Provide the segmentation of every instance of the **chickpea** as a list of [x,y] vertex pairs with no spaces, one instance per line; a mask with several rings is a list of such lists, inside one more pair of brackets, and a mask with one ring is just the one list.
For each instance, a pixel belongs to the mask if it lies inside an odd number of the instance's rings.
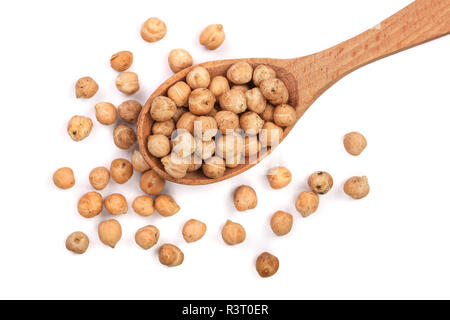
[[207,69],[201,66],[198,66],[194,68],[187,74],[186,79],[186,81],[192,89],[205,88],[209,87],[210,81],[210,75]]
[[212,78],[211,82],[208,88],[217,98],[225,92],[230,90],[230,87],[228,81],[225,77],[221,76],[217,76]]
[[154,170],[148,170],[141,176],[140,183],[140,187],[142,191],[148,194],[152,195],[156,195],[160,193],[163,189],[165,185],[165,180],[160,177]]
[[199,140],[196,143],[196,147],[195,154],[202,159],[207,159],[211,158],[214,155],[215,151],[216,145],[214,140],[207,141],[203,141]]
[[161,161],[163,165],[166,172],[171,176],[176,179],[180,179],[184,177],[187,173],[187,171],[190,165],[190,158],[182,158],[177,155],[178,154],[172,153],[171,154],[161,159]]
[[84,77],[79,79],[76,83],[75,87],[76,91],[76,98],[90,98],[94,96],[97,92],[99,87],[97,83],[90,77]]
[[145,21],[141,28],[140,34],[141,34],[142,39],[148,42],[155,42],[161,40],[165,36],[167,32],[167,28],[164,22],[158,18],[157,17],[153,17]]
[[233,112],[237,114],[239,114],[243,112],[247,109],[247,105],[246,101],[245,94],[238,90],[231,90],[222,94],[219,98],[219,102],[222,109]]
[[99,190],[101,190],[105,188],[109,182],[110,176],[110,174],[107,168],[103,167],[96,167],[91,171],[89,175],[89,179],[90,183],[94,189]]
[[176,266],[181,265],[184,259],[184,255],[182,251],[177,247],[175,245],[169,244],[165,244],[160,247],[159,252],[159,259],[161,264],[171,267],[175,267]]
[[302,216],[306,218],[317,210],[319,203],[319,198],[317,194],[313,192],[309,191],[305,191],[300,193],[296,200],[296,208],[299,213],[301,213]]
[[158,121],[166,121],[171,119],[175,114],[177,110],[177,108],[175,104],[170,98],[162,96],[159,96],[154,98],[151,105],[150,114],[153,120]]
[[136,143],[137,139],[136,135],[133,129],[130,127],[126,125],[121,124],[116,127],[113,132],[113,138],[115,145],[119,148],[124,150],[128,149]]
[[262,82],[269,79],[276,78],[276,71],[269,66],[265,65],[259,65],[254,69],[253,76],[253,83],[257,86],[259,87]]
[[242,62],[240,62],[234,63],[228,70],[226,75],[227,75],[228,80],[232,82],[234,84],[239,84],[237,85],[245,84],[251,81],[252,79],[253,69],[249,63],[240,61]]
[[201,129],[201,137],[203,141],[209,141],[213,139],[217,133],[217,123],[214,117],[208,116],[201,116],[197,118],[196,123],[194,123],[194,128],[197,122]]
[[98,227],[98,232],[100,240],[100,241],[106,245],[110,246],[111,248],[115,248],[116,245],[121,238],[122,234],[122,229],[120,224],[117,220],[113,219],[112,219],[101,222]]
[[202,170],[205,176],[209,178],[216,179],[221,177],[224,175],[226,167],[225,166],[225,162],[222,158],[215,156],[206,160],[202,167]]
[[227,131],[233,131],[233,132],[239,128],[239,118],[234,112],[228,111],[219,111],[214,117],[217,123],[217,125],[222,134],[227,134]]
[[179,49],[174,49],[169,53],[168,60],[169,65],[171,70],[175,73],[179,72],[180,71],[193,65],[193,61],[192,57],[189,52],[184,49],[178,48]]
[[245,240],[246,236],[246,233],[244,228],[238,223],[232,222],[231,220],[227,220],[227,221],[222,230],[222,237],[225,243],[229,245],[235,245],[241,243]]
[[128,51],[120,51],[111,56],[110,61],[110,63],[111,67],[117,71],[124,71],[128,69],[132,65],[133,61],[133,56],[132,52]]
[[244,146],[244,142],[242,136],[238,133],[234,132],[231,134],[221,136],[217,139],[216,152],[217,155],[223,158],[230,158],[242,153]]
[[242,85],[233,85],[231,88],[231,90],[236,90],[242,92],[245,96],[245,93],[249,90],[249,86],[244,84]]
[[87,236],[87,235],[82,232],[75,232],[71,234],[70,234],[66,240],[65,244],[67,249],[77,254],[83,254],[88,248],[89,244],[89,240]]
[[352,155],[356,156],[360,155],[367,145],[367,142],[365,138],[361,133],[357,132],[349,132],[351,133],[347,133],[344,137],[344,146],[347,152]]
[[154,202],[152,197],[144,195],[140,196],[139,196],[133,201],[132,206],[133,210],[138,214],[145,217],[150,216],[154,213]]
[[53,181],[56,186],[61,189],[68,189],[74,186],[75,184],[75,179],[74,174],[72,169],[67,167],[62,167],[64,168],[60,168],[54,172],[53,177]]
[[278,236],[282,236],[287,234],[291,231],[293,223],[293,216],[290,214],[286,212],[282,211],[278,211],[273,214],[273,215],[270,223],[272,231]]
[[133,154],[131,158],[131,162],[132,166],[137,172],[142,173],[150,169],[150,167],[145,160],[143,156],[139,150],[134,150]]
[[72,140],[76,141],[80,141],[88,137],[92,129],[93,124],[91,119],[87,117],[81,116],[73,116],[69,121],[67,130]]
[[103,208],[102,197],[98,192],[88,192],[81,197],[78,202],[77,208],[80,215],[86,218],[92,218],[100,214]]
[[292,175],[289,169],[288,168],[279,166],[280,167],[275,167],[270,169],[267,176],[270,186],[274,189],[280,189],[285,187],[290,183],[292,179]]
[[257,204],[257,196],[255,190],[249,186],[243,185],[236,189],[234,195],[234,202],[235,206],[238,211],[243,211],[252,209],[256,208]]
[[258,136],[245,136],[244,141],[244,153],[246,157],[254,157],[260,152],[261,146],[261,145],[257,137]]
[[189,110],[192,114],[197,115],[205,115],[209,113],[214,107],[216,99],[212,92],[207,89],[203,88],[199,88],[192,91],[189,97],[188,103],[189,105]]
[[179,205],[178,205],[172,197],[168,195],[163,194],[158,196],[157,196],[155,200],[155,207],[159,214],[162,216],[166,217],[171,216],[177,213],[180,209]]
[[283,129],[271,122],[265,122],[261,130],[259,135],[260,141],[264,146],[275,147],[280,143],[283,137]]
[[108,211],[110,213],[114,215],[126,214],[128,210],[128,206],[126,198],[122,195],[117,193],[115,193],[106,197],[104,203],[105,207]]
[[184,112],[186,113],[182,114],[178,121],[177,120],[176,127],[178,129],[182,129],[186,130],[192,135],[194,135],[194,123],[197,119],[197,116],[194,115],[190,112]]
[[289,94],[286,86],[280,79],[276,78],[271,78],[261,82],[260,87],[261,91],[266,99],[272,104],[275,105],[287,103],[289,98]]
[[274,122],[279,126],[285,127],[288,126],[295,124],[297,118],[296,115],[296,110],[291,106],[287,104],[282,104],[275,107],[273,114]]
[[125,183],[132,177],[133,173],[133,168],[131,164],[128,160],[121,158],[119,158],[112,161],[110,167],[110,171],[111,177],[115,182],[119,184],[123,184]]
[[188,110],[186,108],[182,107],[178,107],[173,117],[172,118],[176,124],[178,121],[184,113],[188,112]]
[[147,250],[154,246],[158,241],[159,239],[160,234],[159,229],[152,225],[148,225],[138,230],[135,235],[135,241],[139,246],[145,250]]
[[97,121],[104,125],[110,125],[114,123],[116,121],[117,117],[117,111],[114,105],[110,103],[106,102],[101,102],[95,105],[96,114],[96,117]]
[[317,193],[318,194],[325,194],[332,188],[333,184],[333,180],[330,174],[326,172],[322,171],[317,171],[310,175],[308,179],[308,184],[313,192]]
[[271,104],[267,103],[266,106],[266,107],[262,113],[261,114],[261,118],[267,122],[273,122],[274,120],[274,109],[275,109]]
[[139,89],[139,81],[138,76],[136,73],[132,72],[122,72],[117,76],[116,81],[116,86],[119,91],[125,94],[130,95],[136,93]]
[[175,125],[174,121],[171,119],[166,121],[160,122],[154,122],[152,126],[152,133],[155,135],[163,135],[169,138],[171,137],[172,133],[175,129]]
[[264,124],[264,122],[258,114],[252,111],[247,111],[249,112],[246,112],[240,116],[240,126],[244,131],[246,134],[251,135],[258,135]]
[[354,199],[359,199],[363,198],[367,196],[370,190],[370,186],[369,186],[367,177],[366,176],[358,177],[360,176],[355,176],[350,178],[345,182],[344,187],[344,192],[348,195]]
[[142,107],[140,103],[138,101],[134,100],[128,100],[121,103],[118,107],[119,116],[125,121],[132,124],[136,123],[140,114]]
[[254,88],[249,90],[245,92],[247,106],[249,110],[254,112],[258,114],[262,113],[265,109],[267,104],[267,102],[259,88]]
[[147,146],[150,153],[154,156],[158,158],[161,158],[169,154],[171,150],[171,144],[169,139],[164,135],[159,134],[155,135],[152,135],[148,137],[148,142]]
[[173,101],[177,107],[186,106],[188,105],[188,100],[191,93],[191,89],[187,83],[183,81],[178,81],[168,89],[167,96]]
[[191,155],[191,159],[188,167],[187,172],[192,172],[196,171],[201,168],[202,164],[203,163],[201,158],[196,155]]
[[189,243],[194,242],[199,240],[203,237],[206,232],[207,227],[206,224],[198,220],[194,219],[189,219],[184,225],[182,233],[185,240],[185,241]]
[[222,24],[213,24],[208,26],[201,32],[199,40],[200,44],[204,46],[210,50],[214,50],[221,46],[225,39],[225,35]]
[[189,156],[195,151],[195,140],[193,136],[188,132],[183,130],[179,130],[176,137],[175,138],[171,140],[173,150],[172,151],[177,155],[182,158]]
[[272,276],[278,271],[279,267],[279,262],[278,258],[269,253],[265,252],[261,254],[257,257],[256,264],[256,269],[259,275],[264,278]]

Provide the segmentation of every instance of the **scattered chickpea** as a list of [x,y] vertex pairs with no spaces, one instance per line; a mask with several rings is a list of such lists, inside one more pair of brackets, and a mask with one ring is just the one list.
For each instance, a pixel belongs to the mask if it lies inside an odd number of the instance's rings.
[[202,167],[203,172],[206,177],[214,179],[222,177],[224,175],[226,167],[225,166],[225,161],[221,158],[217,156],[215,156],[206,160]]
[[244,95],[249,89],[248,85],[242,84],[244,85],[233,85],[230,90],[236,90],[242,92]]
[[152,215],[154,212],[154,201],[152,197],[145,195],[141,195],[143,196],[139,196],[133,201],[132,206],[133,210],[138,214],[146,217]]
[[194,219],[190,219],[185,223],[182,232],[184,240],[189,243],[194,242],[199,240],[203,237],[206,232],[207,228],[206,224],[198,220]]
[[172,152],[182,158],[189,156],[194,153],[195,149],[195,140],[193,136],[188,132],[183,130],[181,130],[177,132],[177,136],[171,140],[172,146]]
[[229,111],[219,111],[214,117],[217,123],[217,125],[222,134],[227,134],[227,131],[234,131],[238,129],[240,124],[239,123],[239,118],[237,114],[233,112]]
[[256,269],[259,275],[264,278],[272,276],[278,271],[279,267],[279,262],[278,258],[269,253],[265,252],[261,254],[257,257],[256,264]]
[[92,187],[97,190],[101,190],[105,188],[109,182],[110,176],[110,174],[107,168],[103,167],[97,167],[92,170],[91,171],[89,175],[89,180]]
[[137,172],[142,173],[150,169],[150,167],[145,160],[143,156],[139,150],[134,150],[133,154],[131,158],[131,162],[132,166]]
[[259,135],[260,139],[260,142],[265,146],[274,147],[278,145],[281,141],[283,137],[283,129],[278,126],[272,122],[265,122]]
[[170,98],[162,96],[159,96],[154,98],[151,105],[150,114],[153,120],[158,121],[166,121],[171,119],[175,114],[177,110],[177,108],[175,104]]
[[110,59],[110,63],[111,67],[117,71],[124,71],[128,69],[132,65],[133,61],[133,56],[132,52],[128,51],[121,51],[112,55]]
[[54,172],[53,177],[53,181],[56,186],[61,189],[68,189],[74,186],[75,184],[75,179],[74,174],[72,169],[67,167],[62,167],[64,168],[60,168]]
[[205,88],[209,87],[210,81],[210,75],[207,69],[201,66],[198,66],[194,68],[187,74],[186,79],[186,81],[192,89]]
[[247,111],[249,112],[246,112],[240,116],[240,126],[244,131],[246,134],[251,135],[257,135],[260,131],[262,128],[264,124],[264,122],[258,114],[252,111]]
[[77,254],[81,254],[85,253],[88,248],[89,244],[89,240],[87,236],[87,235],[82,232],[74,232],[67,237],[65,244],[67,249]]
[[148,137],[148,142],[147,146],[150,153],[154,156],[158,158],[161,158],[169,154],[171,149],[171,146],[169,138],[164,135],[158,134],[156,135],[152,135]]
[[237,114],[239,114],[243,112],[247,109],[247,105],[246,101],[245,94],[238,90],[231,90],[222,94],[219,98],[219,102],[222,109],[233,112]]
[[179,119],[176,124],[176,128],[178,129],[182,129],[186,130],[192,135],[194,135],[194,123],[197,119],[197,116],[192,114],[191,112],[184,112]]
[[172,177],[176,179],[180,179],[184,177],[187,173],[190,163],[189,164],[190,159],[189,158],[185,158],[179,157],[176,153],[172,153],[161,159],[161,163],[162,163],[166,172]]
[[313,192],[317,193],[318,194],[325,194],[332,188],[333,184],[333,180],[330,174],[326,172],[322,171],[317,171],[310,175],[308,179],[308,184]]
[[128,160],[121,158],[119,158],[112,161],[110,167],[110,173],[111,177],[115,182],[119,184],[123,184],[125,183],[132,177],[133,173],[133,168],[131,164]]
[[292,179],[292,175],[289,169],[288,168],[279,166],[280,167],[275,167],[270,169],[267,176],[270,186],[274,189],[280,189],[285,187],[290,183]]
[[271,228],[274,233],[278,236],[282,236],[287,234],[291,231],[293,223],[293,216],[290,214],[286,212],[282,211],[278,211],[273,214],[273,215],[270,222]]
[[349,132],[351,133],[347,133],[344,137],[344,146],[347,152],[352,155],[356,156],[360,155],[367,145],[367,142],[365,138],[361,133],[357,132]]
[[196,171],[201,168],[202,164],[202,159],[196,155],[191,155],[191,159],[188,167],[187,172],[192,172]]
[[97,192],[88,192],[81,197],[78,202],[77,208],[80,215],[86,218],[92,218],[100,214],[103,208],[102,196]]
[[214,140],[206,141],[197,140],[195,154],[200,158],[205,160],[210,158],[214,155],[215,151],[216,145]]
[[138,76],[136,73],[132,72],[122,72],[117,76],[116,81],[116,86],[118,90],[125,94],[130,95],[136,93],[139,89],[139,81]]
[[184,113],[188,112],[188,110],[186,108],[182,107],[178,107],[173,117],[172,118],[176,124],[178,121]]
[[115,145],[119,148],[124,150],[128,149],[136,143],[137,139],[136,135],[133,129],[130,127],[126,125],[120,124],[114,129],[113,134],[113,138]]
[[296,110],[291,106],[287,104],[281,104],[274,108],[273,116],[275,124],[282,127],[290,126],[294,124],[295,124],[297,118],[296,114]]
[[237,85],[245,84],[251,81],[252,79],[253,69],[249,63],[240,61],[242,62],[237,62],[232,65],[227,71],[227,76],[228,80],[232,82],[234,84],[239,84]]
[[112,219],[101,222],[98,227],[98,231],[99,237],[102,243],[111,247],[111,248],[115,248],[116,245],[121,238],[122,234],[122,229],[120,224],[117,220],[113,219]]
[[217,76],[212,78],[211,82],[208,88],[217,98],[225,92],[230,90],[230,87],[228,81],[225,77],[221,76]]
[[189,105],[189,110],[192,114],[197,115],[205,115],[209,113],[214,107],[216,100],[215,96],[212,92],[205,88],[199,88],[192,91],[189,97],[188,103]]
[[289,94],[286,86],[280,79],[276,78],[272,78],[265,80],[260,83],[260,88],[264,96],[272,105],[276,105],[280,104],[287,103],[289,99]]
[[170,138],[172,134],[175,129],[175,125],[174,120],[170,119],[170,120],[159,122],[154,122],[152,126],[152,133],[155,135],[163,135],[169,138]]
[[171,267],[175,267],[176,266],[181,265],[184,259],[184,255],[182,251],[177,247],[175,245],[169,244],[165,244],[160,247],[159,252],[159,259],[161,264]]
[[246,238],[246,234],[245,230],[241,224],[230,221],[232,220],[227,220],[227,221],[222,230],[222,237],[225,243],[229,245],[234,245],[242,243],[245,239]]
[[169,53],[168,60],[169,65],[171,69],[174,73],[176,73],[184,69],[193,65],[193,61],[192,57],[188,51],[184,49],[178,48],[179,49],[174,49]]
[[252,209],[256,208],[257,204],[257,196],[255,190],[249,186],[243,185],[236,189],[234,195],[234,202],[235,206],[238,211],[243,211]]
[[96,114],[96,118],[101,124],[106,125],[110,125],[114,123],[116,121],[117,117],[117,112],[116,108],[113,104],[106,102],[101,102],[95,105]]
[[73,116],[69,121],[67,131],[71,138],[75,141],[80,141],[88,137],[92,129],[93,124],[91,119],[87,117],[76,115],[78,116]]
[[208,116],[199,116],[196,121],[200,125],[201,129],[201,137],[203,141],[209,141],[213,139],[217,133],[217,123],[214,117]]
[[90,98],[94,96],[98,90],[98,84],[90,77],[84,77],[79,79],[76,83],[75,90],[76,88],[76,98]]
[[367,196],[370,190],[370,186],[369,186],[367,177],[366,176],[358,177],[360,176],[355,176],[350,178],[345,182],[344,187],[344,192],[348,195],[354,199],[359,199],[363,198]]
[[254,69],[253,76],[253,84],[259,87],[262,82],[269,79],[276,78],[276,74],[275,70],[270,67],[266,65],[259,65]]
[[160,177],[154,170],[151,169],[147,171],[141,176],[140,183],[140,187],[142,191],[148,194],[152,195],[156,195],[160,193],[163,189],[165,185],[165,180]]
[[132,124],[136,123],[140,114],[142,107],[140,103],[138,101],[134,100],[128,100],[121,103],[118,107],[119,116],[125,121]]
[[191,89],[187,83],[183,81],[178,81],[168,89],[167,96],[173,101],[177,107],[187,106],[188,104],[188,100],[191,93]]
[[135,241],[139,246],[145,250],[147,250],[154,246],[158,241],[159,239],[160,234],[159,229],[152,225],[148,225],[148,226],[143,227],[138,230],[135,235]]
[[118,215],[125,214],[128,212],[128,206],[126,198],[122,195],[117,193],[115,193],[106,197],[104,203],[105,207],[108,211],[110,213],[114,215]]
[[303,191],[305,192],[301,192],[297,198],[296,203],[296,208],[299,213],[304,217],[307,217],[316,211],[318,207],[319,203],[319,198],[317,194],[313,192],[309,191]]
[[267,102],[266,107],[262,113],[261,114],[261,118],[267,122],[273,122],[274,120],[274,115],[273,117],[274,111],[275,108],[270,104],[268,103]]
[[267,102],[259,88],[254,88],[249,90],[245,92],[247,106],[249,110],[254,112],[258,114],[260,114],[265,110],[267,103]]
[[257,155],[260,151],[261,147],[261,145],[257,137],[258,136],[245,136],[244,141],[244,153],[246,157],[253,157]]
[[155,42],[161,40],[165,36],[167,32],[167,28],[164,22],[158,18],[157,17],[153,17],[145,21],[141,28],[140,34],[141,34],[142,39],[148,42]]
[[222,24],[213,24],[208,26],[201,32],[199,40],[200,44],[204,46],[210,50],[214,50],[221,46],[225,39],[225,35]]
[[157,196],[155,200],[155,208],[158,212],[161,215],[165,217],[171,216],[177,213],[180,209],[178,205],[172,197],[168,195],[163,194],[158,196]]

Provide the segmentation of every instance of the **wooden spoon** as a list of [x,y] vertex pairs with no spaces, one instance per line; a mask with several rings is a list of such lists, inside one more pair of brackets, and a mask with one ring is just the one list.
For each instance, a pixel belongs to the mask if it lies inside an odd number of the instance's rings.
[[[289,104],[296,107],[297,121],[317,98],[332,85],[344,76],[365,65],[398,52],[437,38],[450,33],[450,0],[417,0],[378,25],[351,39],[323,51],[303,57],[291,59],[278,59],[260,58],[213,61],[199,64],[209,70],[211,76],[224,75],[229,67],[237,61],[246,61],[254,67],[261,64],[269,65],[276,70],[278,76],[287,86],[290,97]],[[216,179],[207,178],[200,170],[189,173],[184,177],[180,179],[173,178],[165,172],[160,160],[152,156],[147,150],[147,140],[151,131],[152,121],[149,115],[150,106],[154,97],[165,95],[169,87],[178,81],[184,80],[187,74],[193,67],[178,72],[166,81],[151,95],[142,111],[138,121],[137,132],[139,147],[144,158],[153,169],[162,177],[173,182],[190,185],[199,185],[208,184],[224,180],[240,174],[256,164],[242,164],[233,169],[227,168],[224,176]],[[289,133],[293,126],[285,128],[283,139]],[[264,157],[260,156],[258,162]]]

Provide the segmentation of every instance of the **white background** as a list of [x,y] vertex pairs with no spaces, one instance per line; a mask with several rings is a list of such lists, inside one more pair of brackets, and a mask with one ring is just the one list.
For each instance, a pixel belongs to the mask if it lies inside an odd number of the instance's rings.
[[[140,217],[130,208],[129,213],[118,218],[123,228],[123,238],[114,250],[101,244],[96,233],[97,223],[111,217],[105,212],[90,221],[78,215],[76,205],[80,196],[91,189],[88,182],[89,171],[96,166],[109,166],[111,159],[130,156],[131,152],[118,150],[112,142],[112,127],[101,126],[94,118],[94,103],[107,100],[117,105],[127,98],[114,87],[116,72],[109,67],[109,56],[120,50],[131,50],[136,58],[132,68],[140,77],[141,89],[134,97],[143,103],[155,88],[172,74],[166,62],[169,51],[180,46],[190,51],[196,63],[225,58],[254,57],[290,58],[319,51],[349,38],[375,25],[408,4],[407,0],[375,1],[344,0],[296,1],[2,1],[0,5],[1,62],[0,81],[1,121],[0,298],[66,298],[211,299],[422,298],[450,298],[450,216],[448,193],[450,155],[448,146],[450,109],[449,76],[450,37],[442,38],[369,65],[351,74],[329,89],[308,111],[276,152],[256,167],[238,177],[210,186],[191,187],[168,183],[164,192],[172,194],[182,208],[174,217]],[[319,210],[307,219],[302,219],[293,206],[296,196],[305,189],[307,176],[315,170],[325,170],[333,175],[335,185],[329,194],[322,196]],[[134,231],[147,224],[155,224],[161,231],[160,243],[170,242],[179,246],[185,253],[185,262],[177,268],[168,268],[158,263],[157,246],[146,252],[134,243]],[[151,16],[158,16],[166,22],[169,31],[162,41],[149,45],[138,36],[141,23]],[[227,39],[217,51],[207,51],[198,44],[199,32],[210,23],[223,23]],[[250,184],[257,191],[259,203],[255,210],[239,213],[233,208],[232,191],[241,184]],[[85,141],[75,143],[66,133],[67,121],[75,114],[92,116],[94,120],[93,132]],[[227,218],[242,223],[248,232],[245,243],[231,248],[221,241],[220,230]],[[371,191],[367,198],[357,201],[347,198],[341,187],[349,176],[368,175]],[[264,173],[278,162],[290,168],[294,178],[288,187],[279,191],[270,190]],[[269,226],[269,218],[275,210],[286,210],[295,216],[292,233],[282,238],[274,237]],[[268,251],[280,258],[280,269],[273,278],[261,279],[255,271],[254,261],[262,251]],[[363,132],[369,142],[367,148],[359,158],[348,155],[342,146],[342,135],[355,129]],[[207,222],[208,233],[198,243],[186,244],[181,235],[182,224],[191,217]],[[91,241],[88,251],[80,257],[67,251],[64,245],[66,236],[77,229],[87,233]],[[76,79],[91,75],[101,87],[96,96],[88,100],[75,100],[74,87]],[[75,169],[76,187],[66,191],[56,189],[51,178],[55,169],[67,165]],[[139,174],[124,185],[110,184],[101,194],[122,192],[130,202],[141,193],[138,186]]]

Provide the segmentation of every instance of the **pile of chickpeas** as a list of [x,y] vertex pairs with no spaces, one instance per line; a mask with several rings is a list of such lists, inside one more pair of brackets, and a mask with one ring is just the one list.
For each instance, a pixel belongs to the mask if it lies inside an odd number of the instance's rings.
[[[289,94],[285,84],[278,78],[275,70],[266,65],[252,66],[245,62],[237,62],[228,69],[225,75],[211,77],[207,69],[200,66],[193,68],[183,81],[179,81],[169,88],[166,96],[159,96],[153,99],[150,112],[153,122],[147,143],[148,153],[160,159],[167,173],[174,178],[183,178],[187,173],[201,169],[205,177],[218,178],[224,175],[227,168],[234,168],[245,160],[255,156],[265,148],[276,146],[282,138],[284,128],[293,125],[297,118],[295,109],[288,104]],[[113,159],[109,167],[96,167],[91,170],[88,179],[93,189],[80,197],[77,207],[78,213],[83,217],[89,219],[100,215],[105,209],[112,217],[127,214],[129,210],[129,202],[123,194],[115,193],[103,197],[99,192],[111,183],[126,184],[136,171],[141,174],[139,186],[143,193],[131,202],[132,211],[143,217],[150,217],[156,212],[166,218],[178,213],[181,208],[171,195],[161,194],[166,182],[147,163],[139,150],[135,148],[129,160],[124,158]],[[109,102],[98,102],[94,107],[97,122],[104,126],[115,125],[120,118],[122,123],[116,125],[113,131],[113,141],[118,148],[128,150],[135,145],[137,139],[133,126],[137,121],[142,109],[140,102],[131,99],[122,102],[118,107]],[[308,217],[318,209],[320,195],[326,194],[333,187],[333,179],[327,172],[319,171],[309,175],[308,184],[311,190],[300,192],[295,203],[296,208],[303,217]],[[133,63],[133,54],[129,51],[120,51],[110,57],[110,66],[117,71],[116,86],[119,91],[131,96],[139,90],[139,79],[136,73],[127,71]],[[113,218],[102,221],[98,226],[99,241],[113,249],[123,236],[120,222]],[[69,120],[67,132],[74,141],[81,141],[88,137],[93,127],[93,122],[88,116],[76,115]],[[237,188],[234,194],[235,209],[241,212],[257,208],[257,194],[251,186],[244,185]],[[221,24],[207,26],[200,35],[199,42],[209,50],[215,50],[224,42],[225,34]],[[168,32],[164,22],[157,18],[150,18],[141,27],[141,36],[145,41],[154,42],[161,40]],[[160,232],[155,225],[145,225],[135,232],[135,243],[146,251],[159,242]],[[224,223],[221,234],[223,241],[231,246],[243,243],[247,234],[241,224],[229,220]],[[172,267],[183,263],[184,253],[175,245],[167,243],[159,246],[159,261],[164,265]],[[290,232],[293,224],[293,215],[283,211],[276,211],[270,221],[270,227],[276,236],[284,236]],[[208,226],[202,221],[191,219],[184,223],[182,235],[186,243],[196,242],[205,235]],[[278,271],[279,259],[266,251],[256,259],[256,271],[262,277],[270,277]],[[344,192],[355,199],[361,199],[369,193],[368,177],[352,177],[344,184]],[[274,167],[266,174],[271,189],[283,189],[293,180],[290,170],[284,167]],[[169,53],[168,60],[171,70],[177,72],[193,65],[192,56],[184,49],[174,49]],[[66,249],[82,255],[88,249],[90,241],[86,233],[75,231],[66,238]],[[78,98],[92,98],[100,88],[92,77],[83,77],[76,82],[74,95]],[[344,148],[352,155],[358,156],[368,144],[359,132],[351,132],[344,136]],[[75,175],[71,168],[63,167],[53,173],[53,182],[59,189],[70,189],[76,184]]]

